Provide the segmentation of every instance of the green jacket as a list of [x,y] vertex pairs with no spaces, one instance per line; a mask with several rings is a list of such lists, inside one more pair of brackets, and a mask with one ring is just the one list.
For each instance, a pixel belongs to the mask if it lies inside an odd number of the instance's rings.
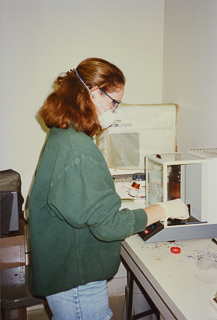
[[71,126],[68,130],[52,128],[44,148],[31,193],[29,203],[29,223],[32,258],[30,279],[33,292],[38,295],[45,296],[68,290],[79,285],[83,285],[89,282],[103,280],[113,277],[119,268],[121,241],[133,234],[145,229],[147,222],[147,217],[144,209],[130,210],[126,209],[120,210],[121,201],[115,190],[113,180],[106,163],[101,153],[90,137],[81,132],[76,132]]

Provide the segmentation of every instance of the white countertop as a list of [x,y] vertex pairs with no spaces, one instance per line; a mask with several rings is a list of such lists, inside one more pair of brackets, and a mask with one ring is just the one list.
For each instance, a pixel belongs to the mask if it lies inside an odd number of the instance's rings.
[[[202,270],[197,265],[194,254],[194,250],[202,250],[217,253],[217,245],[209,239],[200,239],[186,240],[171,242],[163,242],[146,244],[138,235],[133,235],[123,242],[123,246],[159,293],[163,297],[167,300],[173,303],[183,316],[183,319],[196,320],[202,319],[205,320],[217,319],[217,310],[211,304],[209,299],[214,296],[217,291],[217,269],[209,266],[209,270]],[[181,253],[177,254],[171,253],[170,248],[174,246],[181,247]]]

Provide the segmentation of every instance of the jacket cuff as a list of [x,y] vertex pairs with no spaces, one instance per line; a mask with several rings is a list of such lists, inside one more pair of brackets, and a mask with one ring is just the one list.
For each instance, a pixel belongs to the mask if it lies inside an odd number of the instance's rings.
[[137,233],[145,230],[147,225],[147,215],[144,209],[137,209],[132,211],[134,211],[135,220],[134,233]]

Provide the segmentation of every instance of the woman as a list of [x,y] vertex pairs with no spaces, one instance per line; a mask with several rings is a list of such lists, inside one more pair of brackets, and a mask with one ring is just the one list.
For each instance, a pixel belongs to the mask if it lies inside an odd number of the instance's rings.
[[32,257],[31,272],[31,287],[36,295],[46,296],[55,320],[81,319],[86,320],[107,320],[111,318],[112,313],[109,307],[106,279],[113,277],[117,272],[120,261],[120,251],[121,241],[132,234],[145,230],[146,226],[161,219],[173,216],[175,207],[175,218],[184,218],[188,215],[186,207],[180,200],[153,206],[145,209],[130,210],[126,209],[120,210],[121,201],[115,190],[112,178],[104,158],[91,138],[113,123],[115,110],[121,102],[124,91],[125,79],[123,73],[114,65],[102,59],[90,58],[80,63],[77,68],[57,78],[56,83],[56,88],[48,97],[44,105],[39,112],[46,125],[50,130],[42,155],[31,193],[29,205],[30,213],[29,222]]

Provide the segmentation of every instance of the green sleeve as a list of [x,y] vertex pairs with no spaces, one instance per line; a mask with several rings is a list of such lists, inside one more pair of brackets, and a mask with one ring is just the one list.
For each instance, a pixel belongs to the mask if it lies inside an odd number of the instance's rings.
[[142,209],[133,210],[125,209],[120,210],[121,203],[121,199],[115,191],[113,180],[106,164],[91,157],[81,157],[66,166],[64,172],[52,181],[48,196],[48,205],[50,209],[50,213],[60,219],[64,219],[75,228],[83,228],[88,227],[94,236],[104,241],[122,240],[134,233],[144,230],[147,223],[147,217],[145,211]]

